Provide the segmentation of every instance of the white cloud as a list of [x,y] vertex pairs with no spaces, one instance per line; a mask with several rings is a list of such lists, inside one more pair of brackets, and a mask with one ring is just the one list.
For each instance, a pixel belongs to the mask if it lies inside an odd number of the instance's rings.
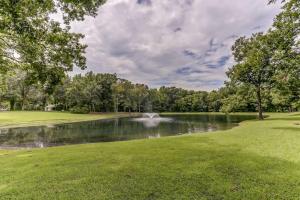
[[264,31],[271,26],[273,18],[279,11],[278,5],[267,5],[267,0],[110,0],[99,9],[99,14],[95,19],[90,17],[83,22],[73,23],[73,30],[87,35],[84,41],[89,46],[87,50],[88,69],[97,72],[106,72],[115,73],[134,82],[146,83],[153,87],[158,87],[162,85],[183,87],[189,89],[199,89],[210,90],[220,87],[226,79],[225,71],[233,64],[230,48],[237,36],[248,35],[254,32]]

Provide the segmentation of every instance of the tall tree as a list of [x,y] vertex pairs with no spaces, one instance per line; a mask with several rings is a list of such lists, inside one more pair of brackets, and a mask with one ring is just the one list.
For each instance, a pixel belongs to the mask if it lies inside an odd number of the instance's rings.
[[148,86],[147,86],[143,84],[136,84],[133,89],[133,95],[135,96],[135,100],[137,104],[138,113],[139,112],[143,111],[142,110],[142,103],[144,102],[148,95]]
[[262,90],[271,83],[271,79],[273,75],[273,70],[271,64],[272,51],[272,47],[271,42],[269,36],[260,33],[256,34],[249,38],[242,37],[237,40],[232,48],[234,57],[237,63],[227,73],[231,80],[239,84],[247,84],[255,88],[256,95],[257,101],[257,108],[259,115],[259,119],[262,120],[263,119],[262,100]]
[[275,48],[273,54],[273,58],[272,63],[276,69],[274,77],[274,81],[276,82],[276,92],[285,97],[285,103],[289,105],[289,110],[291,111],[299,106],[297,102],[300,102],[300,1],[294,0],[290,0],[288,1],[284,1],[285,3],[282,8],[282,12],[275,18],[274,22],[273,27],[270,32]]
[[30,81],[30,77],[26,72],[18,70],[16,70],[11,72],[5,76],[1,75],[1,77],[5,77],[5,82],[3,82],[4,86],[1,86],[6,89],[2,95],[4,98],[10,102],[10,109],[14,111],[16,103],[20,106],[18,106],[21,110],[25,110],[27,102],[32,94],[32,90],[34,90],[34,86],[32,86]]

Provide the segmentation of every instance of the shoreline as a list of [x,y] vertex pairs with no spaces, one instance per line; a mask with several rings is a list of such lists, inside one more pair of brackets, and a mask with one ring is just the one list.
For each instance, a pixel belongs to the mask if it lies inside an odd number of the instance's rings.
[[[137,114],[135,113],[100,113],[80,114],[74,114],[66,112],[54,112],[24,111],[24,113],[28,112],[29,113],[51,113],[66,114],[90,117],[91,118],[86,118],[78,119],[80,118],[74,119],[55,119],[43,120],[27,121],[18,123],[14,123],[10,124],[6,123],[1,124],[1,118],[0,121],[0,131],[1,129],[20,128],[28,127],[47,126],[53,126],[63,124],[73,123],[91,121],[95,121],[109,119],[113,119],[126,117],[137,116]],[[20,112],[18,111],[11,111],[14,112]]]

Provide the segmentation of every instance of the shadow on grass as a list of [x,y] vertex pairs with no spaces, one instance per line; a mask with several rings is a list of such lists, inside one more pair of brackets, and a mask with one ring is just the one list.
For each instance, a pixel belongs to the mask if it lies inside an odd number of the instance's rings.
[[294,131],[299,132],[300,135],[300,127],[275,127],[271,129],[280,130]]
[[284,121],[300,121],[300,117],[296,117],[292,116],[293,117],[286,118],[282,117],[284,118],[267,118],[264,120],[269,121],[281,120]]

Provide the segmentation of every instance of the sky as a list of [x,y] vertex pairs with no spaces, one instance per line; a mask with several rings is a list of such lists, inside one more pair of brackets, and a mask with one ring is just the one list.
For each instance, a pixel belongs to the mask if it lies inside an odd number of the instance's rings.
[[85,34],[83,42],[88,45],[86,53],[88,69],[84,71],[77,69],[72,73],[83,73],[90,71],[101,73],[116,73],[119,77],[127,79],[135,83],[144,83],[152,87],[173,86],[196,90],[205,90],[209,91],[220,88],[227,78],[225,73],[234,63],[231,53],[231,47],[237,38],[244,35],[248,36],[256,32],[265,31],[272,26],[273,19],[280,10],[280,5],[267,5],[267,0],[110,0],[99,9],[97,18],[88,17],[82,22],[77,22],[72,24],[73,31]]

